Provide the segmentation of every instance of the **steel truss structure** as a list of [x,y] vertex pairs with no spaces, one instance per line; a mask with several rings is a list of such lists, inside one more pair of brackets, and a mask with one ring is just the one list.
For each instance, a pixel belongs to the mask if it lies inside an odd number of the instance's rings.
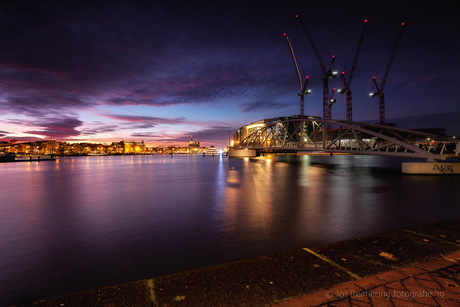
[[267,125],[252,133],[235,145],[234,149],[253,149],[266,152],[297,152],[318,151],[330,153],[342,153],[406,157],[427,159],[428,161],[443,160],[454,157],[460,158],[460,140],[458,139],[414,130],[410,130],[391,126],[341,120],[321,119],[306,119],[297,119],[281,120]]

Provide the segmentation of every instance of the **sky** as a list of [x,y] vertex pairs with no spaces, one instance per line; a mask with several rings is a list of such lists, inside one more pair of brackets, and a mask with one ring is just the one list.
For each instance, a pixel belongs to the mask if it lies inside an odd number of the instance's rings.
[[[308,27],[327,66],[333,54],[336,59],[335,70],[349,72],[365,19],[369,21],[360,56],[351,86],[353,94],[353,120],[366,121],[379,119],[378,98],[370,98],[373,76],[382,80],[391,50],[402,23],[406,24],[384,88],[387,118],[405,118],[438,114],[450,114],[448,126],[460,129],[453,113],[460,112],[459,70],[460,66],[460,29],[454,1],[431,2],[425,5],[419,1],[171,1],[1,1],[0,6],[0,141],[51,139],[61,141],[110,143],[114,141],[143,141],[150,146],[187,145],[191,137],[205,146],[225,147],[236,129],[259,119],[299,114],[299,85],[284,33],[290,38],[302,76],[309,76],[309,88],[313,93],[305,98],[305,115],[322,116],[322,75],[320,65],[304,32],[295,16],[299,15]],[[346,119],[345,96],[336,94],[337,103],[332,107],[332,119]],[[342,87],[338,78],[331,80],[331,87]]]

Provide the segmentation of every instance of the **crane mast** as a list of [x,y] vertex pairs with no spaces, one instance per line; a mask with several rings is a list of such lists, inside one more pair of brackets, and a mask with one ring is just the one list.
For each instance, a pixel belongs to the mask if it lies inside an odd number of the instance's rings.
[[302,80],[295,56],[292,46],[288,37],[285,33],[284,36],[285,36],[290,50],[291,56],[293,60],[294,65],[300,85],[300,93],[298,94],[300,97],[300,117],[304,119],[304,96],[310,94],[310,91],[307,91],[306,89],[308,82],[308,76],[307,76],[305,81],[305,85],[302,84]]
[[350,88],[352,79],[355,71],[358,60],[365,34],[368,23],[367,19],[363,22],[365,22],[362,32],[360,36],[358,46],[356,52],[351,70],[347,81],[345,77],[345,73],[344,70],[341,74],[341,78],[344,85],[344,89],[338,91],[341,95],[345,92],[347,93],[346,102],[346,117],[348,121],[352,121],[352,93]]
[[329,92],[329,86],[328,82],[330,78],[334,78],[337,76],[337,72],[331,70],[334,65],[336,57],[332,56],[332,61],[330,66],[327,71],[324,62],[308,29],[304,22],[300,18],[297,14],[296,17],[299,21],[303,29],[306,34],[321,67],[323,78],[322,77],[323,83],[323,119],[331,119],[331,108],[332,104],[331,102],[333,99]]
[[380,87],[378,86],[375,75],[372,80],[373,84],[376,88],[376,92],[371,93],[370,95],[373,99],[376,95],[380,97],[379,104],[379,124],[384,125],[385,123],[385,103],[383,89],[391,67],[395,54],[398,45],[403,32],[404,26],[405,28],[405,23],[401,23],[401,28],[395,41],[386,69],[383,79],[382,79]]

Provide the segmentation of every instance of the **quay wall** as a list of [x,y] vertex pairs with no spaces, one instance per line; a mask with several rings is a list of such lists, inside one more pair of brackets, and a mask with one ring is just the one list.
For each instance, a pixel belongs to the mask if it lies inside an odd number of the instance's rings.
[[251,259],[143,280],[22,304],[15,306],[202,306],[267,306],[288,300],[295,300],[302,296],[340,285],[346,287],[351,282],[366,277],[422,263],[437,258],[449,259],[448,254],[460,252],[460,217],[456,219],[391,231],[359,238],[312,247]]

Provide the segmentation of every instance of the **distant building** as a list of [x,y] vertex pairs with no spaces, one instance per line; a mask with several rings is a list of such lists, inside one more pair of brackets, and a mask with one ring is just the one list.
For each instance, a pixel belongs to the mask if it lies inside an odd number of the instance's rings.
[[218,155],[218,153],[219,153],[217,148],[215,146],[211,145],[206,151],[206,155]]
[[200,147],[200,141],[194,141],[192,137],[191,138],[188,147],[188,153],[193,154],[194,154],[198,153],[202,151]]
[[111,144],[91,143],[86,142],[80,143],[57,142],[53,140],[34,141],[21,143],[14,142],[0,142],[0,153],[11,153],[31,155],[89,155],[112,154],[171,154],[202,154],[207,152],[207,147],[201,147],[199,141],[195,141],[191,137],[189,145],[183,147],[175,146],[153,147],[147,147],[143,141],[139,142],[128,142],[123,140],[119,142],[112,142]]
[[188,147],[193,147],[191,148],[196,147],[200,147],[200,141],[194,141],[192,137],[191,137]]
[[123,140],[119,142],[112,142],[110,146],[106,149],[107,153],[116,154],[128,154],[141,153],[145,153],[146,149],[146,147],[144,141],[138,142],[127,142]]

